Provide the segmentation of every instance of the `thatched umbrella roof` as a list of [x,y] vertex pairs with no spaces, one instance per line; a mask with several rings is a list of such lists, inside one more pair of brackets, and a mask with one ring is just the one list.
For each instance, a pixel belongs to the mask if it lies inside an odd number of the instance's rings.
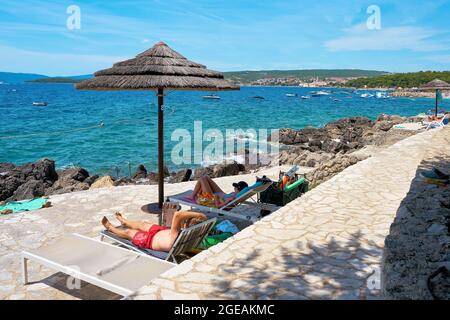
[[163,42],[159,42],[150,49],[136,56],[135,58],[116,63],[112,68],[99,71],[94,74],[94,78],[80,82],[76,86],[77,89],[86,90],[147,90],[163,88],[173,90],[204,90],[208,91],[223,90],[239,90],[239,87],[232,84],[225,80],[223,74],[207,69],[206,66],[190,61]]
[[226,90],[239,90],[239,86],[234,85],[225,80],[221,73],[207,69],[204,65],[190,61],[164,43],[159,41],[155,46],[131,59],[116,63],[112,68],[99,71],[94,74],[94,78],[76,84],[76,89],[84,90],[157,90],[158,104],[158,196],[158,202],[144,207],[147,212],[159,213],[159,221],[161,225],[161,210],[164,199],[164,133],[164,123],[163,119],[164,109],[164,90],[203,90],[207,91]]
[[446,82],[439,79],[435,79],[422,86],[420,88],[424,90],[450,90],[450,84]]

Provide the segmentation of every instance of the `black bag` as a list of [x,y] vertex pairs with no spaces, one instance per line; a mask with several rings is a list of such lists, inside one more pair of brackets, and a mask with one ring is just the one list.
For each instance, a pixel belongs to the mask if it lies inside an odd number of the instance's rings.
[[[259,194],[259,202],[264,203],[273,204],[279,206],[284,206],[290,202],[294,200],[300,196],[308,190],[308,183],[306,179],[304,182],[299,185],[299,186],[288,191],[280,190],[279,186],[279,182],[273,182],[271,186],[267,189]],[[298,175],[295,175],[293,182],[298,181]],[[282,172],[280,172],[280,176],[283,176],[285,174]]]

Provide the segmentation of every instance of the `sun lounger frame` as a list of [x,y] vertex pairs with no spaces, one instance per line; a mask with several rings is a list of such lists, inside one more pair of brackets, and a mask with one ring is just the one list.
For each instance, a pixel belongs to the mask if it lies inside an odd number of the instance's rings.
[[422,124],[426,125],[426,130],[428,130],[435,127],[440,128],[445,126],[444,122],[447,117],[447,114],[444,114],[442,118],[439,120],[435,120],[430,122],[426,122]]
[[168,199],[172,202],[174,202],[191,207],[194,210],[198,210],[202,212],[210,213],[214,213],[220,216],[227,216],[243,220],[254,222],[258,221],[260,219],[258,217],[254,217],[233,212],[231,210],[242,204],[245,204],[256,207],[263,210],[274,211],[280,208],[274,204],[259,203],[253,199],[254,196],[268,189],[273,182],[270,182],[257,187],[252,189],[248,191],[239,198],[237,198],[221,207],[222,208],[214,208],[201,205],[186,201],[180,199],[175,196],[169,196]]
[[129,240],[123,239],[106,230],[102,231],[100,240],[104,241],[105,238],[118,243],[129,249],[139,253],[149,255],[155,258],[168,261],[172,260],[174,262],[178,264],[177,256],[191,250],[200,244],[202,240],[206,237],[217,221],[216,217],[182,230],[180,233],[179,233],[171,249],[168,253],[154,250],[140,248],[136,246]]
[[[28,251],[22,251],[21,255],[22,263],[22,281],[24,285],[29,284],[28,261],[34,261],[46,267],[68,275],[80,280],[84,281],[122,296],[126,297],[134,293],[135,291],[122,287],[88,274],[84,273],[69,266],[65,266],[51,260]],[[123,250],[129,253],[128,249],[121,248],[105,242],[74,233],[73,235],[93,242],[99,243],[103,245],[112,247],[116,250]],[[147,259],[158,259],[139,252],[132,252]],[[176,266],[176,264],[166,261],[164,262]]]

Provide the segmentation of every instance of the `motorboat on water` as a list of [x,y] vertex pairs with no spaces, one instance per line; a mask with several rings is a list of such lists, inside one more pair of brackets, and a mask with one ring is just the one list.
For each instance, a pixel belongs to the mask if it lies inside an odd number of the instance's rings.
[[304,96],[301,96],[301,99],[306,99],[304,100],[309,99],[312,97],[308,95]]
[[377,99],[386,99],[390,98],[389,94],[386,92],[376,92],[376,95],[375,95]]
[[32,105],[35,106],[46,106],[49,104],[46,102],[33,102]]
[[374,97],[374,95],[369,93],[364,93],[359,96],[362,98],[369,98]]
[[330,94],[329,92],[325,91],[324,91],[320,90],[322,91],[312,92],[311,91],[311,96],[314,97],[329,96]]
[[219,100],[221,99],[220,96],[214,95],[205,95],[207,96],[203,96],[203,99],[215,100]]
[[261,96],[253,96],[252,99],[265,100],[265,98]]
[[293,93],[289,93],[285,95],[288,97],[296,97],[299,95],[294,93]]

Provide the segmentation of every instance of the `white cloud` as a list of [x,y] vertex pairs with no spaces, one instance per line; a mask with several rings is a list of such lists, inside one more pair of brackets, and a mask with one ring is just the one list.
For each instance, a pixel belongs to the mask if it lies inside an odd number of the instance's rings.
[[413,27],[405,26],[401,27],[383,28],[380,30],[370,30],[365,27],[365,24],[361,24],[349,29],[345,30],[346,35],[325,42],[325,47],[330,51],[396,51],[401,50],[424,51],[432,51],[449,49],[448,47],[431,39],[435,34],[432,30],[418,27]]
[[99,69],[111,67],[113,63],[126,59],[123,57],[119,57],[99,55],[49,53],[24,50],[12,47],[0,46],[0,70],[4,71],[19,72],[28,72],[39,73],[52,76],[76,75],[87,74],[97,71]]

